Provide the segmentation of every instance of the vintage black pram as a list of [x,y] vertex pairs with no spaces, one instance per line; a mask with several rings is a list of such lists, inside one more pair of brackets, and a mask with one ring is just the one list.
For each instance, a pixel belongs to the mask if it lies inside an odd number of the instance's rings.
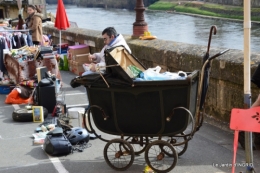
[[[145,160],[149,167],[158,172],[168,172],[174,168],[178,159],[178,155],[182,155],[187,149],[188,142],[201,125],[203,119],[199,112],[201,100],[202,90],[203,77],[205,80],[205,75],[200,75],[198,70],[188,73],[187,79],[152,81],[133,81],[126,72],[127,66],[133,65],[142,70],[146,69],[138,60],[123,47],[119,46],[105,51],[106,67],[106,74],[94,74],[76,78],[71,81],[71,87],[82,85],[86,86],[90,106],[87,112],[89,125],[87,125],[85,120],[85,127],[89,126],[88,131],[97,135],[92,125],[90,116],[92,116],[96,128],[105,133],[120,136],[117,139],[109,140],[99,137],[103,141],[107,142],[104,149],[104,157],[107,163],[111,168],[121,171],[125,170],[131,166],[134,160],[135,155],[138,155],[144,152]],[[208,59],[204,65],[201,74],[204,74],[204,69],[210,60],[224,53],[223,51]],[[188,134],[183,133],[191,123],[191,127]]]

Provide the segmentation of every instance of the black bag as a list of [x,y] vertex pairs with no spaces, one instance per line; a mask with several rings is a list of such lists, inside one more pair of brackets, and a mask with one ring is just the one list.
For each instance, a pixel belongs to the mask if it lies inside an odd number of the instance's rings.
[[70,154],[72,151],[72,146],[71,144],[67,138],[63,133],[63,132],[62,128],[56,127],[54,130],[48,133],[45,139],[43,147],[45,152],[53,156],[58,156]]
[[39,82],[38,86],[42,87],[45,86],[49,86],[54,84],[53,80],[50,78],[44,78]]

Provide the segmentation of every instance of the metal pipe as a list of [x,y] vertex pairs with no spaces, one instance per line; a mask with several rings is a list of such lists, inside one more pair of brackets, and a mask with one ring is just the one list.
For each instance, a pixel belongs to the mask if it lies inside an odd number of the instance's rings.
[[[251,51],[250,46],[251,38],[251,0],[244,0],[244,108],[248,108],[251,107],[251,96],[250,69],[251,69],[250,62]],[[253,163],[253,159],[252,142],[252,132],[245,132],[245,149],[246,163],[251,164]],[[248,169],[245,171],[248,173],[252,173],[252,170]]]

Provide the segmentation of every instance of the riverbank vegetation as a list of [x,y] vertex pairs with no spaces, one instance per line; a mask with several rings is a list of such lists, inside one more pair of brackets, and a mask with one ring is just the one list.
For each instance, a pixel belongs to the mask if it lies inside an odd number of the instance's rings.
[[[194,14],[209,16],[215,17],[219,17],[232,19],[236,19],[243,20],[243,7],[235,6],[231,6],[215,4],[207,3],[196,1],[186,1],[188,2],[180,1],[178,2],[174,1],[160,0],[149,6],[148,9],[153,10],[164,10],[168,12],[180,12]],[[251,8],[251,20],[254,21],[260,21],[260,15],[259,17],[260,9],[260,8]]]

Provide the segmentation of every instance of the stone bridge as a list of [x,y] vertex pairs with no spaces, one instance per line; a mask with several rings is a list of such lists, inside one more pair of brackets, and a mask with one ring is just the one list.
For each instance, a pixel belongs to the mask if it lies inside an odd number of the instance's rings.
[[[230,112],[232,108],[243,108],[244,103],[243,80],[243,51],[233,49],[212,61],[211,75],[205,110],[208,120],[214,120],[211,122],[218,122],[216,121],[224,122],[226,128],[230,118]],[[147,67],[154,67],[158,65],[164,69],[172,72],[181,70],[183,71],[190,72],[197,69],[201,69],[202,65],[202,59],[206,52],[207,47],[203,46],[189,44],[162,40],[158,39],[154,40],[144,40],[134,39],[129,35],[124,35],[125,38],[131,49],[133,54]],[[101,31],[97,31],[78,28],[77,29],[73,28],[62,32],[62,40],[72,45],[76,43],[85,44],[89,44],[91,53],[94,53],[101,50],[103,46],[103,40],[101,36]],[[54,39],[54,42],[58,43],[59,31],[52,26],[44,26],[44,32],[52,35]],[[251,71],[254,72],[260,60],[260,53],[251,53]],[[254,101],[259,93],[258,88],[252,83],[252,101]],[[216,47],[211,47],[210,54],[211,56],[224,50]]]

